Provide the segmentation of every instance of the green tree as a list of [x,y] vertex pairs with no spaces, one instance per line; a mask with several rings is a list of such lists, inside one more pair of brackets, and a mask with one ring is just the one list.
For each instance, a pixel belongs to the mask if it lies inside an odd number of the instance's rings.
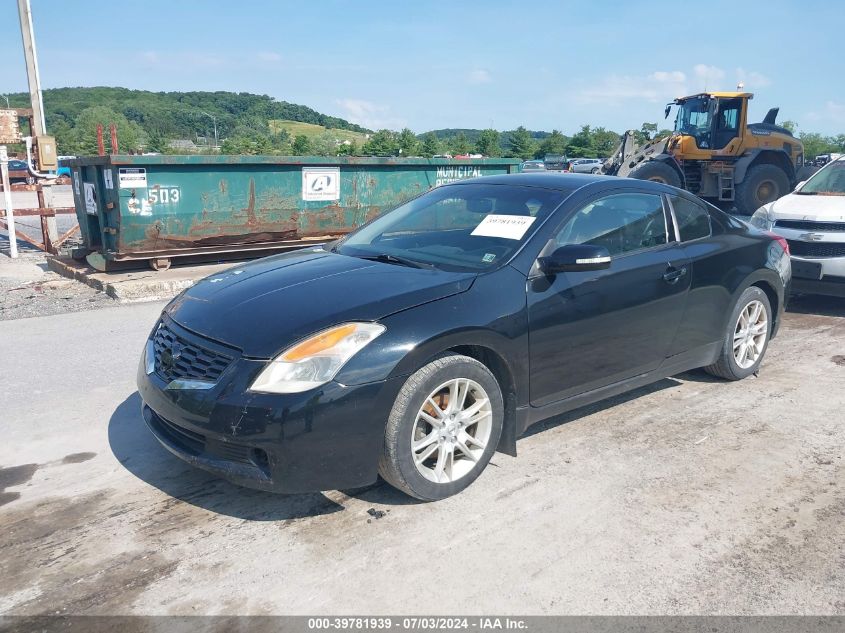
[[90,155],[98,154],[97,135],[97,126],[102,124],[104,143],[107,153],[111,152],[109,134],[111,124],[115,124],[117,132],[119,151],[126,154],[130,151],[138,151],[146,139],[144,131],[137,123],[128,121],[124,115],[106,106],[94,106],[81,111],[75,121],[73,137],[75,146],[78,153]]
[[[602,127],[592,129],[591,136],[591,144],[596,156],[605,158],[609,157],[619,144],[620,140],[620,135],[616,132],[608,130]],[[658,135],[663,136],[660,132]]]
[[293,155],[298,156],[302,156],[310,154],[311,150],[311,144],[307,136],[303,135],[297,135],[294,139],[291,149]]
[[245,136],[244,135],[230,137],[224,140],[221,145],[221,153],[225,154],[240,155],[267,155],[272,153],[273,148],[269,138],[261,135]]
[[451,153],[454,155],[465,155],[470,152],[471,148],[468,138],[464,132],[461,132],[452,139],[450,145]]
[[344,142],[338,147],[337,156],[353,156],[358,155],[359,151],[358,145],[356,141],[352,140],[352,141],[348,143]]
[[659,126],[655,123],[644,122],[641,127],[636,133],[638,140],[642,143],[648,142],[654,138],[656,134]]
[[168,149],[167,141],[163,135],[156,131],[153,131],[148,135],[147,142],[144,148],[145,152],[166,153]]
[[415,134],[408,128],[404,128],[400,133],[397,142],[402,156],[417,156],[420,151],[420,144]]
[[536,153],[536,158],[542,158],[548,155],[564,155],[566,150],[567,139],[561,132],[555,129],[552,133],[541,141],[538,151]]
[[592,140],[592,132],[589,125],[583,125],[579,131],[571,138],[566,148],[566,154],[570,157],[596,157],[596,152]]
[[382,129],[373,134],[367,142],[362,146],[362,154],[370,156],[394,156],[398,153],[399,147],[396,133],[390,130]]
[[430,132],[425,135],[423,139],[421,152],[422,156],[429,158],[440,153],[441,152],[441,148],[439,140],[433,132]]
[[475,148],[476,152],[481,154],[486,157],[497,157],[501,155],[500,134],[497,130],[488,128],[481,131],[480,135]]
[[326,130],[311,138],[311,148],[310,152],[314,155],[323,156],[336,156],[338,152],[339,144],[336,134],[329,130]]
[[519,126],[518,128],[510,133],[509,146],[509,153],[511,157],[520,158],[524,160],[532,157],[537,149],[536,144],[529,131],[523,126]]

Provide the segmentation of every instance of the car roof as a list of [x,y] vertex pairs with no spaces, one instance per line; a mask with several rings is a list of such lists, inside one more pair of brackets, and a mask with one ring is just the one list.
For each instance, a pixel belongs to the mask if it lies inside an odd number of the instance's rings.
[[453,182],[446,186],[478,183],[500,185],[525,186],[531,186],[570,192],[586,186],[604,184],[606,189],[633,188],[648,192],[665,193],[680,191],[675,188],[660,183],[644,180],[601,175],[573,173],[543,172],[534,173],[520,173],[486,176]]

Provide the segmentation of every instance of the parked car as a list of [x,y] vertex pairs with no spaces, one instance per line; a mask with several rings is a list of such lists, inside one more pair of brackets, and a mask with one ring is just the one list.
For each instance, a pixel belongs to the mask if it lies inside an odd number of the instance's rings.
[[761,229],[770,230],[787,239],[791,254],[793,274],[792,291],[845,297],[845,158],[840,158],[825,165],[805,182],[799,183],[793,192],[756,210],[750,222]]
[[520,167],[520,172],[527,172],[546,171],[546,167],[544,161],[540,160],[529,160],[523,162]]
[[591,173],[596,174],[600,172],[602,165],[601,159],[585,158],[577,159],[570,162],[570,171],[577,173]]
[[17,159],[10,159],[8,162],[9,178],[11,183],[19,183],[23,182],[30,183],[34,182],[35,178],[30,173],[26,161]]
[[166,448],[189,463],[246,486],[287,493],[357,487],[375,482],[377,475],[417,499],[438,500],[461,491],[481,474],[495,450],[516,455],[516,439],[537,421],[699,366],[722,378],[735,381],[756,373],[781,320],[790,270],[784,239],[750,227],[683,191],[656,182],[585,175],[548,173],[490,176],[440,186],[384,214],[336,242],[239,265],[198,282],[167,305],[147,341],[136,378],[147,426]]

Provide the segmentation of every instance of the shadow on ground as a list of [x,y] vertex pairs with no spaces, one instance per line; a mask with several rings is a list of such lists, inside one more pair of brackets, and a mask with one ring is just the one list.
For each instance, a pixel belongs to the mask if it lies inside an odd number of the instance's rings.
[[[216,513],[252,521],[275,521],[310,517],[331,514],[344,510],[344,506],[321,493],[284,495],[255,490],[236,486],[181,461],[162,447],[146,427],[141,416],[141,399],[136,391],[117,407],[111,416],[108,428],[109,445],[113,454],[126,469],[141,480],[172,497]],[[375,504],[390,506],[412,504],[417,502],[380,481],[371,486],[343,491],[344,495]]]
[[812,314],[826,316],[841,317],[845,317],[845,297],[837,297],[821,295],[814,295],[805,294],[801,295],[795,295],[790,298],[786,312],[802,314]]

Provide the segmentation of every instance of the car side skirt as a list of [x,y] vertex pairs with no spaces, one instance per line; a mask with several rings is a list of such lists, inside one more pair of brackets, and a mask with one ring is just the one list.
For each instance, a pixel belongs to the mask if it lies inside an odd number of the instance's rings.
[[717,360],[723,341],[717,341],[696,348],[666,359],[663,364],[654,371],[642,374],[608,385],[541,407],[524,407],[517,409],[517,426],[519,430],[517,436],[521,436],[529,427],[544,420],[653,383],[681,373],[713,364]]

